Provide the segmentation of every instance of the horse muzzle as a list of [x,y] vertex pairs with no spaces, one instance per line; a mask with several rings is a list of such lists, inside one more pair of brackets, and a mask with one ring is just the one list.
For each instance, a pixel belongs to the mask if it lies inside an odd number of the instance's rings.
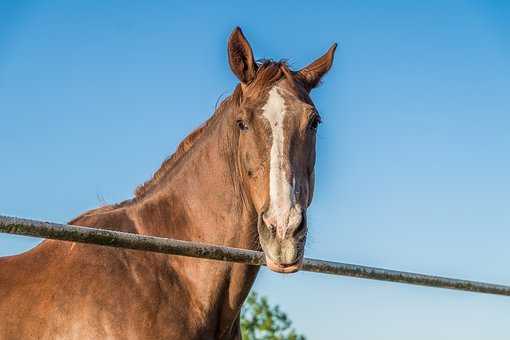
[[290,214],[286,220],[287,224],[283,226],[272,222],[274,221],[263,213],[261,222],[259,218],[258,232],[259,230],[259,239],[266,258],[266,264],[270,270],[280,273],[292,273],[297,271],[301,268],[303,260],[304,248],[307,230],[305,213],[299,208],[294,215]]

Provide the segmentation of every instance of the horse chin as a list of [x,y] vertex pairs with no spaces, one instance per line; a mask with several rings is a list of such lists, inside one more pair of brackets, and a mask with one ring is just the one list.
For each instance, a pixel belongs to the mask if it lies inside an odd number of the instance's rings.
[[297,262],[290,264],[283,264],[277,263],[272,260],[268,257],[266,255],[266,264],[269,269],[275,272],[288,274],[289,273],[294,273],[300,270],[302,266],[303,262],[302,256]]

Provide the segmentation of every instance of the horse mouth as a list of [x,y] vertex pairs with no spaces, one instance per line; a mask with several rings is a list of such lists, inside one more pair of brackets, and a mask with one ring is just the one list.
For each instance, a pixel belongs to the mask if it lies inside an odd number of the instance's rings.
[[302,266],[302,258],[299,259],[295,262],[291,264],[283,264],[277,263],[272,260],[267,256],[266,257],[266,264],[269,269],[275,272],[282,273],[294,273],[300,270]]

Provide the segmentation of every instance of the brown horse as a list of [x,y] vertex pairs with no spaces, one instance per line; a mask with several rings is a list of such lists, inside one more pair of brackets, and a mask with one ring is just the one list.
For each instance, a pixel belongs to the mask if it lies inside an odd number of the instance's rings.
[[[164,162],[153,178],[138,188],[133,199],[87,212],[72,220],[71,224],[120,230],[127,232],[190,240],[265,251],[268,266],[274,271],[286,273],[300,270],[307,230],[306,210],[312,200],[315,156],[315,137],[320,118],[308,94],[331,67],[336,46],[332,46],[326,54],[300,71],[291,71],[284,62],[264,61],[256,63],[250,46],[238,27],[229,38],[228,51],[230,67],[241,82],[206,123],[183,140],[175,153]],[[258,271],[258,267],[240,264],[181,257],[56,241],[45,241],[31,251],[17,256],[0,258],[0,339],[240,339],[239,312]]]

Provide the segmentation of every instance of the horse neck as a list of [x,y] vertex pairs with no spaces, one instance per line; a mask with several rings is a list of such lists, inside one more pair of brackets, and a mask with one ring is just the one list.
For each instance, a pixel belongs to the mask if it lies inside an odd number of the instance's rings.
[[231,110],[227,108],[217,113],[200,137],[193,144],[165,174],[160,175],[161,179],[156,184],[155,188],[137,200],[133,208],[137,213],[142,233],[241,247],[252,248],[257,246],[256,229],[250,228],[256,224],[257,216],[253,206],[243,190],[237,164],[237,144],[235,127],[228,123]]
[[[136,209],[137,224],[141,233],[187,240],[197,241],[235,247],[254,249],[258,247],[258,242],[256,224],[257,216],[243,192],[238,174],[235,136],[231,126],[222,120],[229,118],[226,111],[218,120],[212,124],[170,171],[158,185],[158,189],[140,201]],[[202,312],[210,316],[205,319],[214,325],[208,325],[223,334],[230,328],[238,317],[241,306],[252,285],[258,271],[258,267],[223,262],[176,257],[171,257],[171,266],[184,280],[201,307]]]

